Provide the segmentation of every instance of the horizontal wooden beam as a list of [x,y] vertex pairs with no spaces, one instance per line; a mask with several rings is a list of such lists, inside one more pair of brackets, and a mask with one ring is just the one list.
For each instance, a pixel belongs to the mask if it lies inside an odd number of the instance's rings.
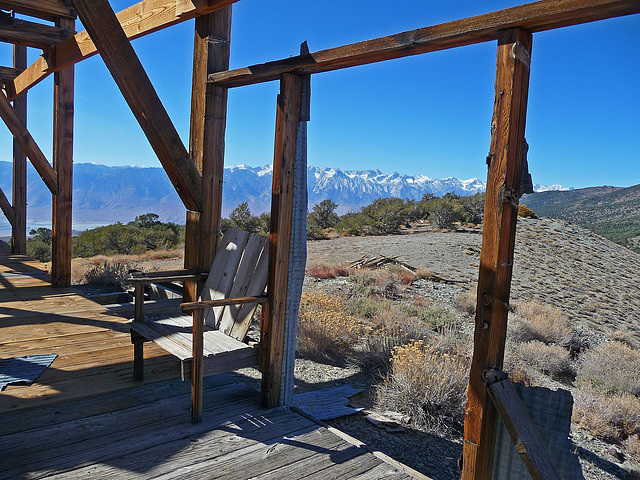
[[8,67],[0,66],[0,82],[13,81],[18,75],[24,71],[23,69]]
[[29,46],[46,50],[65,41],[76,32],[53,26],[17,19],[6,13],[0,11],[0,41],[21,45]]
[[13,227],[15,227],[15,212],[4,192],[0,189],[0,208],[11,225]]
[[19,118],[5,95],[0,92],[0,116],[24,152],[28,157],[50,191],[54,195],[58,193],[58,187],[57,174],[46,158],[25,126]]
[[[144,0],[119,12],[116,15],[128,39],[132,40],[165,28],[220,9],[239,0]],[[69,65],[79,62],[97,53],[97,48],[86,31],[82,31],[56,47],[54,55],[40,57],[15,79],[15,93],[8,98],[12,100],[40,82],[54,71],[58,71]]]
[[310,74],[345,68],[430,52],[497,40],[499,30],[517,27],[533,32],[553,29],[640,12],[640,2],[636,0],[543,0],[537,2],[464,19],[375,39],[280,60],[209,75],[209,82],[226,87],[234,87],[276,80],[284,73]]
[[183,143],[132,46],[107,0],[71,0],[82,22],[98,47],[102,58],[116,83],[178,194],[187,209],[194,211],[202,211],[202,193],[201,176]]
[[0,8],[6,10],[12,10],[18,13],[45,19],[50,20],[54,20],[59,17],[74,19],[76,18],[75,12],[62,0],[2,0],[0,3]]

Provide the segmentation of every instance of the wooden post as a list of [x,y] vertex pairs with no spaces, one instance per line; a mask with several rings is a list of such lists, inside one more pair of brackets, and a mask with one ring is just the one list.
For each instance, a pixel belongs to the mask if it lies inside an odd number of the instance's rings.
[[300,111],[302,92],[302,81],[299,75],[284,73],[281,79],[277,105],[273,174],[269,256],[269,278],[268,283],[269,301],[268,316],[262,325],[261,338],[261,355],[265,356],[260,363],[264,367],[261,392],[261,402],[266,407],[275,407],[280,403],[285,321],[291,229],[292,221],[294,170],[298,125],[300,118]]
[[[227,101],[227,88],[207,84],[208,74],[229,69],[232,5],[212,13],[196,18],[195,25],[190,134],[190,155],[202,176],[203,212],[187,212],[184,267],[208,272],[215,255],[221,219]],[[198,294],[195,281],[185,282],[184,302],[197,301]]]
[[[13,196],[12,200],[14,212],[14,223],[12,227],[12,253],[17,254],[26,254],[26,219],[27,197],[27,170],[26,155],[14,137],[13,144]],[[13,45],[13,68],[24,70],[27,66],[27,47],[19,45]],[[13,101],[13,107],[18,118],[26,127],[27,121],[27,94]]]
[[[52,256],[51,279],[52,285],[56,287],[71,286],[72,228],[73,144],[74,92],[74,67],[72,66],[54,74],[53,166],[57,174],[58,182],[58,192],[53,197],[52,220]],[[61,18],[55,23],[60,27],[73,31],[75,21],[68,19]]]
[[204,318],[204,309],[197,309],[192,312],[193,318],[193,322],[192,333],[193,337],[192,344],[192,354],[193,358],[192,363],[191,396],[191,413],[192,423],[199,423],[202,417],[203,383],[203,340]]
[[490,152],[487,161],[489,166],[486,194],[484,224],[478,287],[473,361],[471,367],[466,410],[462,478],[466,480],[473,479],[489,479],[491,475],[497,416],[488,396],[482,373],[489,368],[501,368],[503,363],[514,249],[522,160],[523,156],[532,36],[530,32],[517,28],[504,30],[499,32],[494,106]]

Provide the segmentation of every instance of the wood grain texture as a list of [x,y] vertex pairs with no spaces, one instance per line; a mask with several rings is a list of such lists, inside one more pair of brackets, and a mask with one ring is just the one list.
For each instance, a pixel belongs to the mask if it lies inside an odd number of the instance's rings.
[[[208,270],[215,256],[220,237],[220,228],[222,212],[222,198],[227,101],[227,89],[207,85],[207,75],[211,73],[228,69],[229,65],[232,6],[229,6],[195,19],[189,150],[191,157],[202,176],[203,212],[196,215],[187,211],[186,237],[197,240],[185,244],[185,268],[197,268]],[[202,285],[198,289],[194,283],[186,301],[195,301],[199,296]],[[178,9],[186,9],[189,5],[178,5]],[[193,6],[191,0],[183,3]]]
[[8,13],[0,12],[0,41],[16,44],[23,45],[46,50],[65,41],[76,32],[72,29],[71,31],[62,28],[15,18]]
[[33,138],[22,121],[18,116],[5,95],[0,91],[0,116],[13,136],[15,140],[26,154],[31,161],[34,167],[52,194],[58,193],[58,186],[57,173],[49,163]]
[[193,312],[192,339],[192,355],[191,398],[191,420],[193,424],[201,422],[202,417],[203,393],[203,347],[204,313],[202,310],[196,310]]
[[[464,448],[477,448],[476,452],[466,454],[462,475],[464,479],[490,479],[497,415],[487,395],[482,373],[489,367],[501,368],[503,363],[514,249],[522,161],[523,155],[532,40],[531,33],[521,29],[511,29],[500,32],[498,44],[494,107],[486,195],[475,326],[474,351],[470,373],[465,423],[465,439]],[[475,463],[468,463],[466,458],[473,458]]]
[[214,74],[209,77],[210,82],[221,86],[234,87],[276,80],[285,72],[304,74],[329,71],[430,52],[496,40],[503,29],[519,27],[532,32],[542,31],[640,12],[640,3],[636,0],[544,0],[537,2],[464,19],[334,48],[299,56]]
[[506,427],[512,440],[532,479],[537,480],[561,480],[560,475],[556,472],[545,444],[541,441],[538,431],[529,417],[524,406],[509,378],[487,386],[488,392],[491,399]]
[[179,196],[188,210],[202,211],[202,194],[201,177],[188,153],[134,50],[107,0],[71,0],[80,18],[98,47],[105,63],[135,117],[140,125]]
[[[13,138],[13,174],[12,203],[14,210],[14,221],[12,231],[12,252],[15,254],[26,254],[26,241],[27,227],[26,223],[27,203],[27,158],[19,143]],[[23,71],[27,65],[27,47],[20,45],[14,45],[13,50],[13,71],[18,72]],[[26,127],[27,123],[27,96],[25,95],[13,101],[14,111],[20,123]]]
[[75,12],[62,0],[2,0],[0,3],[0,8],[7,10],[12,10],[19,13],[49,20],[54,20],[59,17],[63,17],[71,19],[75,19]]
[[[71,285],[72,233],[72,203],[73,181],[74,89],[74,67],[72,66],[54,74],[54,113],[53,136],[53,166],[57,174],[58,182],[58,192],[53,196],[52,215],[52,256],[51,277],[52,285],[56,287],[67,287]],[[73,25],[74,21],[67,19],[58,19],[57,24],[64,28]]]
[[269,242],[269,262],[268,283],[269,301],[268,316],[263,323],[261,330],[261,355],[266,356],[260,363],[265,368],[263,372],[261,401],[264,406],[271,407],[277,406],[280,400],[288,275],[289,256],[292,219],[294,169],[298,127],[302,97],[302,82],[300,76],[289,74],[283,74],[280,84],[280,91],[277,102],[273,173],[271,218]]
[[[117,13],[117,18],[129,39],[134,39],[194,18],[200,15],[205,15],[231,4],[239,0],[204,0],[200,1],[168,0],[143,0]],[[55,71],[94,55],[99,51],[86,30],[82,31],[56,47],[54,55],[50,55],[46,58],[40,57],[32,64],[15,81],[15,95],[20,95]]]

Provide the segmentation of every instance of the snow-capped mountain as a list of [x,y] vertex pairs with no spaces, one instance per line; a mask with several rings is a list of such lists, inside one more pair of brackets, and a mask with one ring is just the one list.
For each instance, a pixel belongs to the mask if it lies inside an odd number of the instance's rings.
[[[117,221],[126,222],[133,220],[138,215],[151,212],[158,213],[163,221],[184,222],[184,208],[163,169],[153,167],[119,166],[114,167],[87,163],[75,163],[74,168],[74,225],[101,222],[105,224]],[[342,214],[369,204],[377,198],[388,197],[419,199],[428,192],[439,197],[451,191],[458,195],[471,195],[485,190],[485,182],[477,179],[462,180],[452,177],[437,179],[422,175],[386,174],[376,170],[346,170],[309,166],[308,172],[309,207],[329,197],[339,205],[338,213]],[[272,174],[272,166],[258,167],[238,165],[225,167],[224,182],[223,215],[227,216],[239,203],[246,201],[254,215],[270,210]],[[28,181],[28,217],[31,222],[50,222],[51,196],[43,183],[33,169],[29,166]],[[11,186],[11,162],[0,162],[0,187],[10,198]],[[565,190],[561,185],[547,187],[536,185],[536,191]]]

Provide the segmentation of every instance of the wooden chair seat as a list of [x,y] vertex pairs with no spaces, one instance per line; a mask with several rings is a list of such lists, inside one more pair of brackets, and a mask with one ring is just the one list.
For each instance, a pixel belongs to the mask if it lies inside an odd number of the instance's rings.
[[[131,331],[152,342],[180,360],[181,364],[181,376],[183,381],[191,380],[193,353],[192,330],[193,322],[191,314],[159,319],[149,322],[131,322]],[[227,335],[220,331],[205,324],[203,331],[204,376],[211,375],[241,368],[256,366],[258,362],[258,346],[245,343]]]

